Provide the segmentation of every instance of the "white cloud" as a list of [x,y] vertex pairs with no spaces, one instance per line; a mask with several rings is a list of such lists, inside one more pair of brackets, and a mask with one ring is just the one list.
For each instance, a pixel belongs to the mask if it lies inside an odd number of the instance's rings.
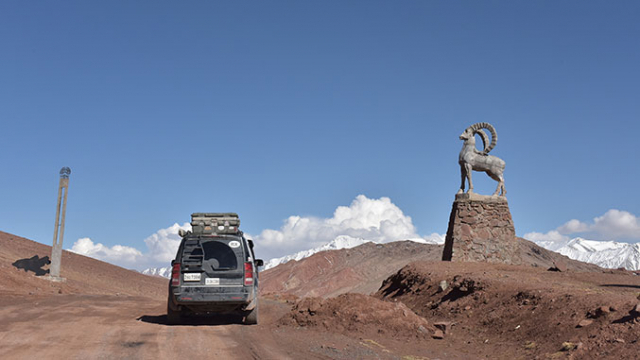
[[431,243],[444,244],[445,242],[446,234],[444,234],[432,233],[432,234],[424,236],[423,238],[428,242]]
[[622,238],[635,239],[640,239],[640,219],[631,213],[614,209],[611,209],[602,216],[594,218],[594,224],[590,227],[592,231],[594,231],[611,239],[618,239]]
[[181,238],[178,234],[180,229],[191,230],[190,224],[186,223],[182,225],[176,223],[168,228],[158,230],[158,231],[144,240],[144,241],[149,251],[144,255],[147,257],[153,262],[167,263],[174,259],[180,243]]
[[256,241],[256,250],[259,256],[267,258],[286,255],[316,247],[331,241],[341,235],[381,242],[386,242],[400,240],[414,240],[443,243],[444,236],[435,233],[424,237],[418,235],[410,217],[405,215],[389,198],[370,199],[363,195],[358,195],[349,206],[339,206],[331,218],[323,218],[292,216],[286,219],[282,227],[278,230],[268,229],[253,237]]
[[100,243],[95,243],[89,238],[83,238],[79,239],[75,242],[70,250],[76,253],[80,254],[128,268],[133,268],[140,269],[150,266],[168,266],[169,262],[174,258],[180,243],[180,239],[178,232],[180,229],[191,230],[191,225],[187,223],[180,225],[177,223],[167,228],[161,229],[144,240],[148,251],[144,253],[132,247],[120,245],[109,247]]
[[604,215],[594,218],[593,222],[587,223],[572,219],[556,229],[545,233],[532,232],[524,235],[525,238],[536,242],[558,243],[566,242],[570,239],[570,235],[582,234],[591,238],[598,238],[601,240],[640,239],[640,219],[634,215],[628,212],[615,209],[610,209]]
[[571,239],[567,236],[563,235],[557,230],[553,230],[546,233],[532,232],[528,233],[523,236],[526,239],[534,242],[546,248],[554,250],[563,246]]
[[[349,206],[339,206],[331,218],[292,216],[286,219],[279,230],[267,229],[255,236],[245,235],[255,240],[257,257],[268,259],[292,254],[302,250],[307,250],[327,243],[342,235],[380,242],[387,242],[401,240],[411,240],[429,243],[444,243],[445,235],[436,233],[424,236],[418,235],[410,217],[408,216],[388,198],[370,199],[363,195],[358,195]],[[176,254],[180,242],[179,229],[191,230],[189,223],[181,225],[177,223],[167,228],[162,229],[143,240],[148,250],[143,253],[131,247],[118,245],[109,248],[101,244],[95,244],[88,238],[78,240],[73,246],[72,251],[116,264],[140,269],[153,266],[167,266]]]
[[140,251],[132,247],[119,245],[111,247],[106,246],[100,243],[95,243],[89,238],[81,238],[76,241],[70,250],[76,253],[94,258],[126,267],[134,265],[142,259],[143,255]]
[[558,228],[557,231],[563,234],[568,234],[581,232],[585,232],[589,230],[589,225],[578,220],[574,219],[573,219]]

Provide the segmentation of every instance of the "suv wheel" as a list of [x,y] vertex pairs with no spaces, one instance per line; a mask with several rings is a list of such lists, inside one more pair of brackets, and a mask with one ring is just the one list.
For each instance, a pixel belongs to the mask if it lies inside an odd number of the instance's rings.
[[171,298],[168,302],[167,309],[167,323],[171,325],[179,324],[182,320],[182,315],[181,311],[177,310],[173,310],[170,304],[171,300]]
[[244,324],[249,325],[254,325],[258,323],[258,311],[259,307],[257,302],[256,301],[256,305],[253,310],[249,311],[246,315],[244,320]]

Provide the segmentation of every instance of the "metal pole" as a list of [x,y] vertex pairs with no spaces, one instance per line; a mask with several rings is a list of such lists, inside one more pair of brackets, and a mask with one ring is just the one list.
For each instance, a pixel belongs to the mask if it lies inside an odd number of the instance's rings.
[[[60,178],[58,196],[56,215],[55,229],[53,241],[51,261],[50,272],[50,276],[53,280],[60,279],[60,274],[62,250],[65,222],[66,210],[66,206],[68,191],[69,176],[72,171],[67,167],[63,167],[60,171]],[[60,219],[60,215],[62,215],[61,222]],[[62,195],[64,191],[64,198]]]

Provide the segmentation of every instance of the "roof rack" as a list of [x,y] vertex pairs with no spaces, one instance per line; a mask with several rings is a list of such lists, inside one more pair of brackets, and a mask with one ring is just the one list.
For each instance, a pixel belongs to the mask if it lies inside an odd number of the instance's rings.
[[239,232],[240,219],[236,213],[193,213],[191,216],[191,223],[193,234],[238,234]]

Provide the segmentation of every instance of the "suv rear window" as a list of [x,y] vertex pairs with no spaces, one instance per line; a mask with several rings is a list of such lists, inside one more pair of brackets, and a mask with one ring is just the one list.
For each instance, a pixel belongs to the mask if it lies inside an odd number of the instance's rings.
[[223,242],[215,241],[203,241],[201,245],[204,252],[204,260],[210,263],[214,270],[236,270],[238,267],[238,263],[236,254],[233,249]]
[[197,237],[184,239],[182,243],[179,251],[184,270],[189,271],[204,271],[213,276],[212,272],[242,272],[245,259],[249,254],[245,252],[246,242],[242,237]]

